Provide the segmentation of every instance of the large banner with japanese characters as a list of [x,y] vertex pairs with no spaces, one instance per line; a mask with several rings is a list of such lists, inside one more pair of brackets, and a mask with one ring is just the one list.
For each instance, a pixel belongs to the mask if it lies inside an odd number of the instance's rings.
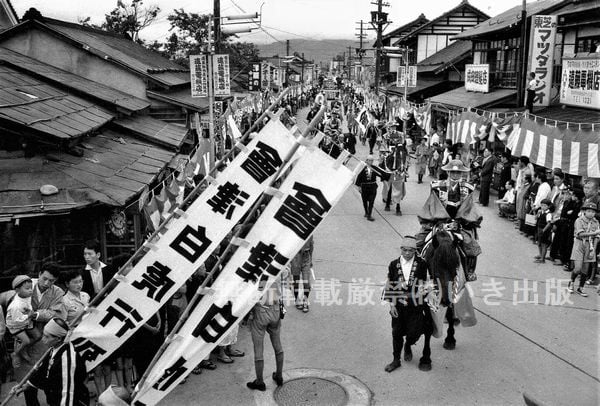
[[352,181],[354,173],[339,161],[335,161],[319,149],[309,148],[300,157],[251,230],[205,295],[154,366],[149,372],[146,381],[140,383],[134,405],[154,405],[174,388],[203,359],[211,352],[236,324],[240,322],[279,276],[280,272],[300,249],[311,234],[341,197]]
[[535,90],[536,95],[533,101],[534,106],[549,106],[551,97],[550,93],[552,85],[554,49],[557,26],[557,15],[535,15],[532,17],[531,36],[531,57],[529,61],[528,72],[535,72],[537,83]]
[[277,119],[273,119],[263,129],[186,210],[177,213],[164,228],[164,232],[145,244],[148,250],[125,277],[117,276],[119,281],[115,288],[93,309],[83,319],[72,335],[70,340],[86,362],[88,370],[93,369],[119,347],[169,299],[205,261],[268,186],[296,142],[295,138]]

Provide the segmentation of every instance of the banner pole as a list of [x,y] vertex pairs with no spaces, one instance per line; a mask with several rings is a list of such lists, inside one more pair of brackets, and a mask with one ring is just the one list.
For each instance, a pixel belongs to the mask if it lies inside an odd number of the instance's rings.
[[[107,293],[111,291],[118,282],[118,276],[126,276],[128,272],[124,271],[136,258],[140,257],[144,249],[143,244],[128,260],[120,269],[88,304],[87,308],[93,307],[101,301]],[[232,148],[223,158],[219,160],[209,172],[181,203],[178,207],[184,207],[187,203],[196,198],[201,187],[214,172],[234,154],[236,148]],[[266,118],[273,107],[279,104],[282,99],[287,93],[289,89],[285,89],[278,97],[257,119],[252,125],[243,135],[237,143],[243,143],[258,126],[259,123]],[[150,241],[158,235],[164,228],[167,223],[177,214],[173,211],[145,241]],[[73,324],[77,324],[86,312],[84,312],[75,319]]]
[[[234,246],[232,243],[239,235],[244,226],[246,226],[256,213],[265,200],[267,195],[263,194],[253,205],[247,214],[246,219],[242,224],[238,231],[232,237],[225,250],[220,256],[217,262],[206,276],[204,281],[197,290],[179,319],[177,323],[167,337],[143,374],[132,394],[130,398],[135,399],[142,385],[148,377],[149,373],[164,353],[174,337],[188,319],[192,309],[194,309],[201,298],[204,289],[225,259],[232,250]],[[277,182],[279,177],[286,165],[294,156],[301,144],[297,142],[292,148],[283,160],[281,165],[269,185],[270,188]],[[321,119],[325,111],[325,106],[322,107],[302,133],[301,137],[305,138]]]

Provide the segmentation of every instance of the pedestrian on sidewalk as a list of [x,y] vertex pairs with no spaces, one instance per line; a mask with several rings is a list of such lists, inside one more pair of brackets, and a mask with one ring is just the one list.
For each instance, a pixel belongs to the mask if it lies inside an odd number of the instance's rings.
[[416,170],[418,178],[418,184],[423,184],[423,178],[428,163],[430,151],[427,145],[428,140],[426,135],[421,140],[419,144],[416,149]]
[[483,159],[481,167],[480,178],[480,187],[479,202],[482,206],[487,207],[489,203],[489,198],[494,168],[496,164],[496,161],[494,157],[490,148],[486,147],[483,152]]
[[600,222],[594,217],[598,211],[597,205],[593,203],[586,203],[580,208],[583,215],[575,221],[574,242],[571,258],[574,262],[574,266],[568,288],[569,292],[573,293],[575,282],[578,276],[580,277],[579,286],[576,291],[580,295],[584,297],[589,296],[583,290],[587,276],[588,271],[591,265],[596,262],[597,253],[595,248],[598,242],[600,235]]
[[373,207],[377,192],[377,185],[376,178],[378,177],[383,180],[384,172],[372,165],[374,159],[373,155],[368,155],[365,161],[366,165],[357,177],[355,184],[360,188],[364,211],[364,216],[369,221],[374,221],[372,214]]

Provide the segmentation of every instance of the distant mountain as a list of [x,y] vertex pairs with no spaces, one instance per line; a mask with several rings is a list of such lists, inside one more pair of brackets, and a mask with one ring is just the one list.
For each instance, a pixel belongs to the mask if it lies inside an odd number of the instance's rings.
[[[304,53],[305,58],[309,60],[313,60],[318,64],[322,62],[327,65],[333,58],[346,52],[347,58],[348,47],[352,47],[351,52],[355,56],[355,50],[358,46],[358,42],[351,40],[338,40],[334,39],[322,40],[309,40],[297,39],[295,40],[290,40],[290,54],[296,52],[300,54]],[[285,42],[276,42],[268,44],[255,44],[260,52],[260,57],[272,57],[276,55],[283,56],[286,54],[286,46]],[[363,46],[369,47],[371,45],[364,42]]]

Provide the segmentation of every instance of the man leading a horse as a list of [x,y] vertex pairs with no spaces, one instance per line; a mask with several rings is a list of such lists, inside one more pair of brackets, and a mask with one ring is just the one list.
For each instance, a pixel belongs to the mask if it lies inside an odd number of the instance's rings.
[[421,230],[417,235],[417,244],[422,256],[429,266],[440,289],[440,304],[447,307],[446,318],[449,324],[448,333],[444,343],[444,349],[455,349],[454,322],[461,322],[465,327],[475,325],[476,321],[468,289],[466,289],[466,283],[477,279],[475,271],[478,256],[481,252],[477,239],[477,228],[481,225],[482,218],[473,201],[473,192],[475,187],[465,179],[469,171],[460,160],[452,160],[441,168],[448,175],[447,179],[432,182],[430,195],[418,217],[421,225]]

